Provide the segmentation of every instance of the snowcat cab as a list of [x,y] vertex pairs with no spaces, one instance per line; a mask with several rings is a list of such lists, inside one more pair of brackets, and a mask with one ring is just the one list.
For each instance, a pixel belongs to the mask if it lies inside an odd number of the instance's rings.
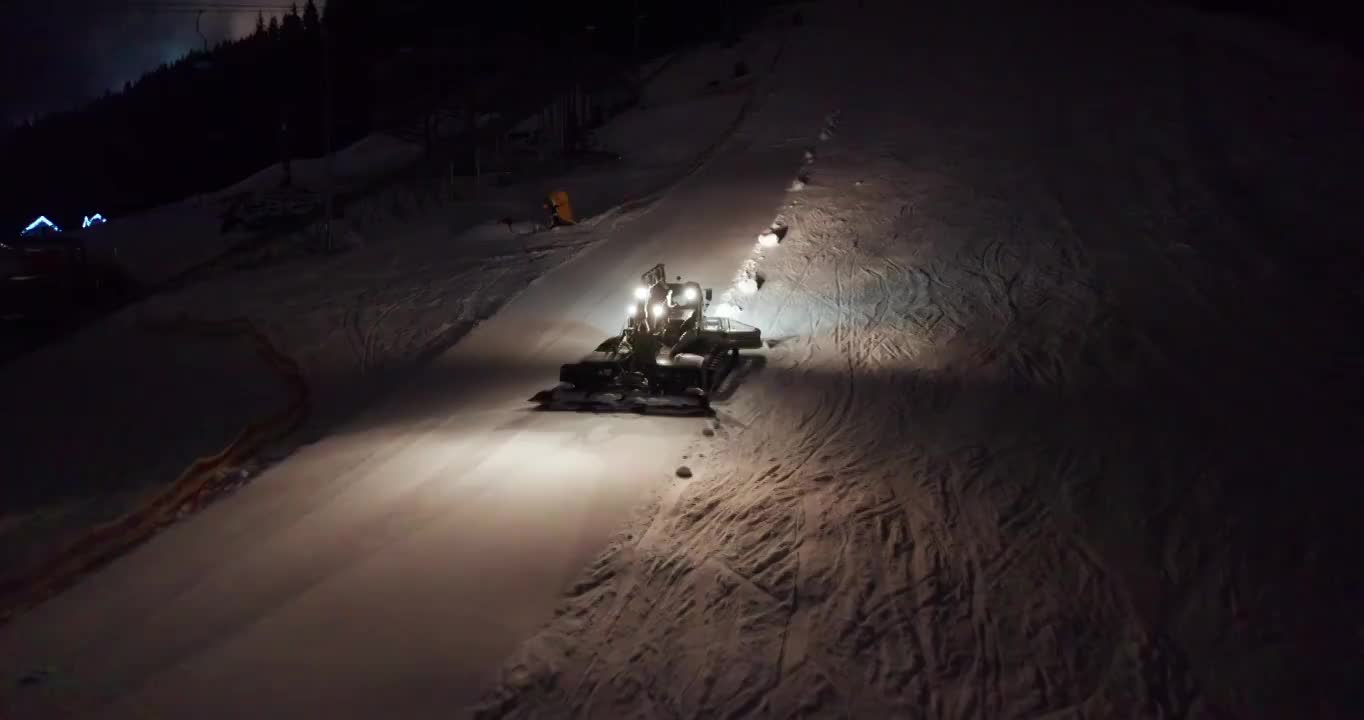
[[559,387],[530,398],[544,407],[563,409],[707,409],[712,392],[737,363],[741,349],[756,349],[763,346],[759,329],[725,318],[706,317],[704,311],[711,298],[711,291],[679,277],[676,282],[668,282],[664,266],[660,263],[643,274],[628,308],[621,333],[606,340],[579,362],[561,366]]

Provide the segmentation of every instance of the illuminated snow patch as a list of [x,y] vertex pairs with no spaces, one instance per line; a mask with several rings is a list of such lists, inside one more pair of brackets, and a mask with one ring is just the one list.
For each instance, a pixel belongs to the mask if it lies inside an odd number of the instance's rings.
[[751,295],[757,292],[762,284],[762,279],[758,272],[757,260],[748,258],[742,265],[734,280],[734,290],[743,295]]
[[738,316],[742,309],[730,302],[722,302],[715,306],[711,313],[714,317],[730,318],[734,318]]
[[780,240],[779,236],[775,232],[769,231],[759,235],[758,240],[758,244],[763,247],[773,247],[779,244]]
[[93,225],[102,224],[108,221],[101,214],[97,213],[92,216],[88,216],[83,219],[82,228],[88,228]]

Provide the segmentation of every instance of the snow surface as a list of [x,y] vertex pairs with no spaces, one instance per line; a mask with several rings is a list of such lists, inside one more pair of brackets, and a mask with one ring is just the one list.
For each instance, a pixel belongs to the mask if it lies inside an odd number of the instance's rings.
[[[602,548],[633,507],[673,472],[689,438],[673,417],[594,416],[533,411],[526,398],[556,382],[559,365],[588,351],[622,325],[620,308],[644,269],[665,258],[670,270],[721,288],[783,199],[782,183],[796,163],[798,147],[753,147],[747,124],[708,162],[649,206],[599,221],[593,244],[537,279],[453,346],[413,372],[388,396],[317,442],[301,448],[237,492],[157,537],[66,593],[0,629],[0,705],[24,718],[56,715],[238,717],[448,717],[494,679],[498,662],[549,616],[566,583]],[[48,673],[40,684],[14,682],[36,668]],[[761,106],[754,121],[785,120]]]
[[[292,162],[293,186],[282,188],[283,168],[277,163],[227,188],[199,195],[136,215],[116,217],[112,221],[85,232],[93,242],[116,249],[119,263],[137,282],[153,288],[211,260],[252,237],[253,229],[243,225],[232,225],[232,219],[245,223],[297,217],[319,210],[327,180],[325,158],[299,159]],[[363,187],[421,158],[421,148],[384,135],[371,135],[337,151],[333,160],[335,187],[339,192]]]
[[[145,321],[185,317],[215,319],[248,317],[304,368],[313,394],[308,424],[296,443],[322,437],[449,346],[540,277],[642,211],[612,212],[611,208],[677,181],[696,157],[725,137],[746,99],[744,95],[711,96],[703,92],[705,74],[729,62],[733,51],[700,49],[689,63],[673,64],[657,76],[674,101],[666,107],[625,111],[601,131],[625,158],[620,164],[572,171],[508,187],[476,189],[469,179],[456,188],[417,182],[392,183],[355,203],[333,233],[349,251],[330,258],[313,253],[321,238],[315,226],[198,272],[194,284],[150,299],[70,339],[23,357],[0,372],[0,394],[25,411],[0,417],[0,437],[5,437],[5,485],[26,490],[24,497],[6,491],[0,519],[0,578],[31,563],[79,529],[114,517],[175,476],[196,457],[218,451],[244,426],[283,405],[282,387],[243,341],[169,338],[147,331]],[[100,227],[101,238],[118,243],[123,260],[149,283],[210,259],[249,235],[217,232],[226,199],[282,197],[274,167],[228,189]],[[373,182],[411,158],[402,142],[374,135],[337,154],[337,173],[355,182]],[[568,189],[580,216],[592,216],[580,226],[533,233],[543,221],[542,194],[549,188]],[[321,180],[320,160],[295,162],[295,196],[317,198],[305,189]],[[763,70],[778,46],[770,38],[754,45],[767,53],[754,71]],[[266,461],[288,454],[286,447],[272,449]],[[680,92],[691,86],[690,103]]]
[[[78,700],[116,715],[447,716],[524,637],[474,714],[487,717],[1344,717],[1361,704],[1357,510],[1361,505],[1359,236],[1353,179],[1361,163],[1360,108],[1337,66],[1306,83],[1245,52],[1242,32],[1167,11],[1068,8],[1064,23],[1006,5],[923,8],[872,2],[811,7],[766,101],[709,165],[647,210],[541,240],[557,271],[545,273],[416,376],[400,395],[269,470],[260,480],[0,632],[0,707],[45,708]],[[719,289],[736,318],[762,328],[771,346],[728,386],[714,421],[524,413],[516,399],[619,323],[612,298],[658,259]],[[440,257],[434,228],[420,251],[394,252],[391,234],[363,229],[362,254],[317,265],[313,294],[281,293],[264,319],[310,318],[279,334],[327,359],[349,341],[385,364],[399,328],[432,327],[401,316],[426,299],[439,319],[458,291],[422,290],[421,264]],[[804,151],[834,122],[800,193],[786,193]],[[10,679],[37,666],[54,670],[41,690],[18,690]],[[499,288],[498,265],[456,284]],[[754,240],[774,220],[788,228],[776,248]],[[484,223],[466,237],[471,249],[504,229]],[[348,299],[343,288],[363,286],[397,300]],[[764,283],[749,297],[736,291],[751,272]],[[337,316],[355,307],[369,336]],[[247,295],[227,282],[204,298]]]
[[918,12],[871,6],[839,27],[825,14],[827,54],[806,69],[810,82],[842,80],[840,129],[821,147],[810,185],[780,213],[791,229],[779,247],[756,249],[765,287],[733,312],[772,339],[764,361],[752,365],[710,429],[683,458],[695,475],[661,491],[577,580],[553,619],[506,663],[502,682],[478,708],[477,717],[1345,717],[1364,704],[1356,680],[1363,665],[1357,510],[1361,505],[1360,342],[1359,246],[1364,224],[1350,199],[1363,155],[1359,98],[1334,85],[1333,68],[1306,84],[1238,51],[1240,34],[1182,13],[1074,9],[1054,24],[999,5],[985,24],[971,7]]
[[246,425],[287,405],[286,389],[245,339],[167,336],[138,327],[131,314],[98,325],[67,342],[43,348],[7,364],[0,376],[0,394],[8,411],[0,414],[0,436],[3,440],[3,481],[0,485],[0,578],[43,559],[78,529],[109,520],[177,476],[197,458],[225,447]]
[[[329,181],[338,192],[361,190],[422,159],[421,146],[378,132],[336,151],[329,180],[326,157],[295,159],[291,164],[292,186],[280,186],[285,176],[282,164],[274,164],[226,188],[132,216],[122,217],[89,233],[93,241],[118,249],[119,260],[137,282],[153,287],[217,257],[252,237],[251,229],[232,225],[229,217],[247,223],[296,218],[319,210]],[[657,71],[644,89],[644,104],[610,121],[596,132],[597,143],[607,150],[622,153],[624,164],[608,169],[606,178],[578,177],[575,186],[579,209],[592,214],[619,203],[624,189],[653,188],[660,173],[666,178],[724,131],[752,85],[777,50],[777,34],[770,32],[752,33],[731,49],[714,46],[689,51]],[[734,62],[743,59],[751,67],[749,76],[731,78]],[[411,189],[386,192],[399,204],[411,198]],[[404,208],[398,207],[388,220],[403,220]],[[459,189],[468,191],[472,181],[462,177]]]
[[[318,434],[367,403],[437,351],[447,348],[549,269],[559,266],[601,237],[604,229],[626,225],[637,211],[614,211],[623,202],[639,199],[677,179],[694,159],[725,138],[745,100],[745,95],[708,96],[701,79],[736,53],[711,47],[665,69],[653,82],[668,85],[670,106],[630,109],[597,131],[598,142],[623,155],[622,163],[584,169],[508,187],[458,188],[466,199],[452,202],[436,188],[408,184],[386,189],[360,202],[334,230],[343,242],[359,249],[327,262],[296,255],[300,243],[316,244],[316,228],[244,261],[246,266],[147,304],[148,314],[214,317],[229,313],[248,316],[268,333],[280,349],[303,364],[314,390],[313,434]],[[567,189],[582,224],[545,233],[533,232],[544,220],[543,193],[549,189]],[[765,34],[742,45],[768,62],[778,48],[774,33]],[[499,220],[516,218],[510,227]],[[690,100],[680,93],[690,86]]]
[[[339,149],[332,160],[332,178],[340,188],[353,187],[366,181],[381,178],[394,171],[410,165],[421,158],[424,152],[422,146],[382,133],[377,133],[365,137],[345,148]],[[210,195],[217,197],[229,196],[244,192],[259,192],[277,188],[284,177],[283,165],[278,163],[256,173],[236,184]],[[290,169],[294,183],[317,190],[324,188],[328,180],[327,157],[301,158],[292,161]]]

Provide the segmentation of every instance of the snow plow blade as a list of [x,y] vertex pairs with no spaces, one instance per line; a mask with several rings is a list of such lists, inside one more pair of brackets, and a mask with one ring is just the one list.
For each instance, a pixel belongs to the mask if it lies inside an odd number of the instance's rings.
[[553,389],[542,391],[531,397],[529,401],[537,404],[541,410],[588,412],[625,412],[671,414],[706,414],[710,412],[708,399],[703,395],[659,395],[620,389],[609,389],[592,392],[561,386]]

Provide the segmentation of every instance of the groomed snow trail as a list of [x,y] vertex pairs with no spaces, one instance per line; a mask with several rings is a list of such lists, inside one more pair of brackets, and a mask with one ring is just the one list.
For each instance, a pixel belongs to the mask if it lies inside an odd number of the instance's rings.
[[[749,365],[706,437],[700,434],[684,462],[694,471],[647,504],[580,578],[552,621],[506,663],[501,686],[476,709],[480,717],[1342,717],[1360,705],[1359,542],[1350,516],[1360,505],[1359,344],[1340,329],[1359,326],[1359,215],[1349,211],[1350,168],[1364,161],[1358,110],[1319,84],[1269,75],[1239,40],[1192,16],[1148,10],[1070,11],[1050,24],[1004,7],[919,11],[850,6],[826,41],[858,40],[812,81],[843,80],[841,117],[782,216],[789,233],[757,263],[765,285],[738,313],[773,341],[765,358]],[[1282,106],[1265,105],[1255,87],[1280,95]],[[1215,128],[1234,127],[1239,148]]]
[[[28,411],[0,418],[4,483],[0,485],[0,579],[19,575],[87,529],[136,508],[195,458],[222,448],[244,426],[285,402],[277,382],[247,348],[212,340],[150,336],[145,325],[182,316],[205,319],[247,317],[305,369],[312,396],[305,428],[248,462],[237,477],[253,477],[297,447],[325,436],[386,395],[546,273],[645,214],[647,197],[682,179],[741,119],[755,81],[763,86],[779,55],[787,28],[763,27],[732,48],[701,47],[656,75],[647,87],[652,106],[630,109],[595,131],[599,144],[622,155],[621,161],[502,186],[474,187],[473,177],[441,182],[399,175],[349,205],[334,234],[344,253],[319,256],[320,227],[314,226],[194,269],[178,289],[156,294],[61,342],[19,359],[0,378],[0,395]],[[232,204],[242,216],[261,212],[282,198],[320,203],[304,186],[320,180],[321,164],[306,160],[294,165],[295,184],[285,192],[273,190],[282,171],[276,165],[235,186],[104,226],[142,280],[164,280],[213,255],[222,212]],[[411,160],[411,146],[384,136],[372,136],[338,152],[338,171],[353,191]],[[569,189],[582,223],[545,233],[532,232],[543,213],[541,191],[551,186]],[[718,95],[706,86],[709,80],[728,77],[736,58],[748,58],[755,72]],[[131,439],[108,428],[136,426]],[[88,367],[91,357],[102,358],[97,374]],[[518,218],[510,227],[495,220],[501,217]],[[68,452],[75,438],[82,452]]]
[[[380,370],[402,362],[439,318],[465,320],[500,302],[500,308],[375,403],[262,472],[259,478],[0,628],[0,716],[21,718],[60,717],[445,717],[476,700],[494,679],[501,660],[548,618],[560,596],[639,503],[669,478],[689,439],[675,417],[537,412],[527,398],[557,382],[559,366],[588,352],[622,325],[622,304],[644,270],[659,262],[707,287],[721,287],[748,251],[752,231],[763,226],[782,203],[785,178],[799,162],[800,146],[785,142],[758,144],[742,124],[703,162],[648,206],[521,240],[495,225],[495,239],[466,234],[453,243],[435,227],[405,252],[378,252],[367,269],[359,252],[341,256],[311,276],[278,270],[275,314],[291,349],[342,366],[357,358]],[[368,313],[330,332],[343,304],[366,278],[378,280],[380,334],[368,334]],[[817,122],[767,94],[763,76],[755,107],[769,128],[790,118],[805,128]],[[456,308],[462,279],[490,297]],[[436,302],[407,316],[383,306]],[[226,282],[199,299],[232,299]],[[463,275],[459,254],[484,270]],[[268,299],[243,308],[266,315]],[[292,292],[307,283],[321,283],[316,292]]]

